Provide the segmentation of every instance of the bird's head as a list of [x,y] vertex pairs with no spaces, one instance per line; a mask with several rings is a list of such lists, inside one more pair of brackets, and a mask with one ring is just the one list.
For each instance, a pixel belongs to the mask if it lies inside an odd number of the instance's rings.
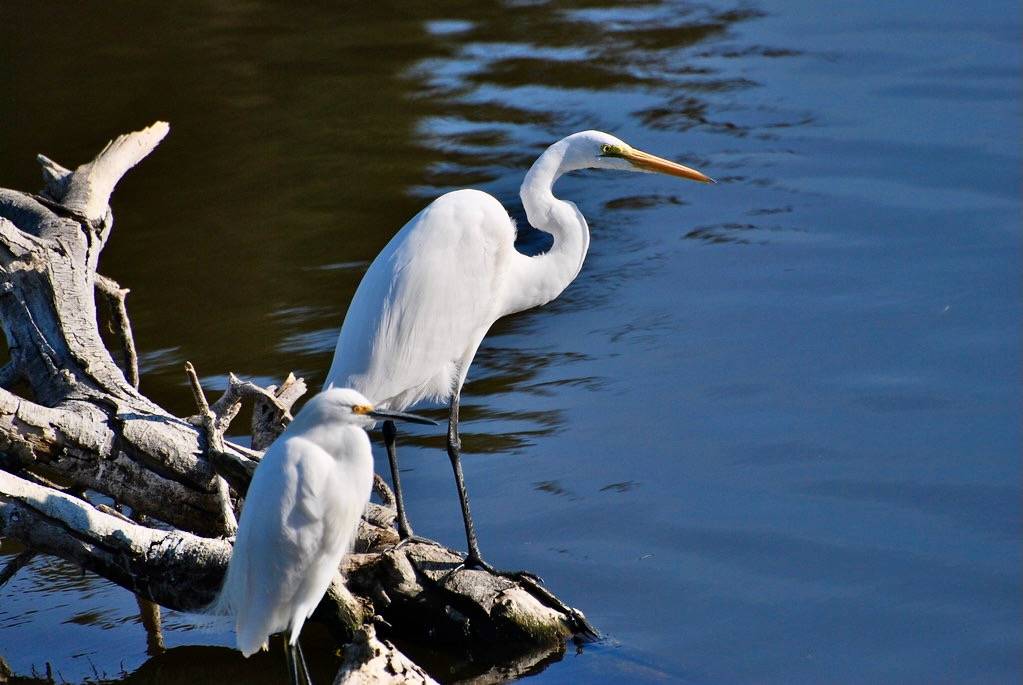
[[428,418],[413,414],[376,408],[365,396],[353,389],[347,388],[328,388],[312,399],[300,413],[300,417],[308,411],[317,414],[320,420],[331,420],[367,428],[382,420],[393,420],[432,425],[436,425],[436,422]]
[[715,183],[713,179],[694,169],[634,148],[616,137],[600,131],[591,130],[577,133],[563,139],[569,148],[565,151],[566,159],[574,168],[600,168],[665,174],[705,183]]

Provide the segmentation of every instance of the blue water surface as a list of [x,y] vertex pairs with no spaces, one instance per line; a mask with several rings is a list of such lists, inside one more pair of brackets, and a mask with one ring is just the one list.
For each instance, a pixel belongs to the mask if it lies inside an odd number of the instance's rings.
[[[187,46],[127,36],[88,74],[111,101],[53,141],[77,164],[108,135],[166,116],[175,128],[164,147],[137,169],[117,197],[118,227],[104,260],[132,293],[144,369],[143,390],[182,413],[192,410],[180,363],[193,358],[211,386],[228,370],[267,380],[296,369],[317,384],[325,374],[344,309],[366,264],[407,217],[442,191],[470,184],[493,193],[525,224],[516,194],[524,170],[547,143],[580,128],[606,129],[638,147],[694,165],[720,181],[707,187],[662,177],[589,171],[562,179],[556,193],[576,202],[591,222],[592,248],[580,276],[556,303],[498,324],[484,343],[464,389],[465,472],[484,552],[496,566],[533,569],[606,634],[530,677],[537,682],[1015,683],[1023,672],[1021,624],[1021,10],[1018,2],[818,2],[780,0],[737,4],[575,2],[441,5],[399,22],[370,11],[353,16],[255,3],[189,29]],[[68,679],[132,672],[148,659],[130,594],[39,558],[0,593],[0,652],[19,674],[54,661]],[[435,440],[411,439],[402,444],[403,481],[415,531],[461,547],[462,529],[448,463]],[[45,151],[56,127],[32,129],[27,112],[52,109],[25,77],[0,143],[7,186],[32,173],[30,152]],[[170,613],[168,645],[232,644],[229,632]],[[113,73],[136,84],[168,70],[189,71],[170,89],[119,91]],[[197,299],[195,286],[218,273],[236,285]],[[193,233],[196,250],[166,254],[166,244]],[[523,230],[522,249],[543,249],[544,238]],[[202,54],[206,72],[176,58]]]

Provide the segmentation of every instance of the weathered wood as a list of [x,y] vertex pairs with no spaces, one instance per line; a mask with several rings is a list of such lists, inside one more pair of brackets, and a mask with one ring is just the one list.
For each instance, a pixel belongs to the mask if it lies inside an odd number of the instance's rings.
[[258,450],[265,450],[282,431],[291,420],[290,408],[306,391],[306,385],[303,378],[297,378],[290,372],[288,376],[280,386],[271,386],[266,389],[272,393],[272,397],[256,397],[253,407],[252,426],[252,448]]
[[97,274],[96,279],[96,287],[107,299],[111,314],[111,332],[117,335],[121,342],[124,361],[124,372],[129,382],[135,389],[139,388],[139,377],[138,358],[126,305],[126,298],[130,290],[122,287],[113,279]]
[[5,378],[23,378],[30,386],[34,402],[7,394],[0,395],[0,450],[14,451],[19,467],[52,472],[81,489],[94,489],[178,527],[202,534],[228,534],[233,527],[222,506],[218,477],[203,455],[206,446],[197,428],[169,414],[141,394],[113,360],[98,330],[95,300],[95,284],[104,282],[95,269],[112,226],[109,196],[120,177],[154,148],[169,130],[166,124],[158,123],[146,129],[116,138],[92,161],[71,172],[42,157],[46,187],[41,197],[0,188],[0,320],[12,358]]
[[[69,175],[66,169],[45,158],[39,160],[44,169],[44,177],[47,181],[46,194],[72,212],[78,213],[93,223],[100,222],[109,216],[109,198],[116,184],[125,173],[148,155],[170,131],[167,122],[158,122],[140,131],[119,136],[107,144],[93,160],[79,167]],[[55,174],[61,180],[56,183],[49,181]]]
[[[566,611],[534,589],[482,571],[459,569],[461,556],[435,544],[412,543],[393,550],[393,511],[372,504],[361,526],[357,547],[373,551],[349,556],[342,567],[349,579],[347,588],[339,575],[315,618],[328,624],[339,636],[350,636],[369,615],[380,614],[402,638],[451,645],[506,643],[547,646],[556,650],[567,636],[587,630],[578,612]],[[230,554],[230,543],[220,539],[204,538],[181,531],[163,531],[143,526],[114,511],[106,512],[76,497],[0,471],[0,535],[17,538],[36,551],[60,556],[125,587],[144,598],[176,610],[200,610],[215,598]]]
[[231,545],[226,540],[203,538],[181,530],[163,531],[136,524],[128,520],[102,512],[82,500],[0,471],[0,536],[16,538],[36,551],[61,557],[109,579],[143,597],[177,610],[199,610],[211,601],[215,595],[230,555]]
[[374,685],[399,682],[411,685],[436,685],[436,681],[389,642],[378,639],[374,628],[370,623],[357,632],[353,640],[346,645],[343,651],[344,660],[333,685]]
[[[198,418],[205,431],[208,454],[225,454],[224,432],[228,423],[239,410],[232,408],[224,412],[230,411],[230,415],[222,427],[218,415],[209,407],[197,375],[191,362],[185,362],[185,371],[189,378],[192,391],[199,410]],[[222,517],[225,522],[225,532],[230,535],[237,532],[237,520],[234,514],[233,507],[227,482],[224,478],[218,475],[215,480]]]
[[139,615],[146,632],[147,642],[147,654],[153,656],[163,653],[166,649],[162,628],[160,605],[136,594],[136,600],[139,610]]
[[540,585],[525,579],[515,581],[485,571],[462,569],[462,555],[437,544],[413,542],[397,548],[375,548],[371,553],[350,555],[343,564],[350,588],[360,594],[373,598],[376,611],[405,639],[436,644],[479,644],[507,643],[556,645],[573,635],[594,635],[593,630],[581,613],[564,605]]
[[[139,392],[136,356],[124,297],[128,290],[96,273],[97,261],[114,225],[108,199],[119,178],[157,145],[169,129],[160,123],[114,140],[94,160],[71,171],[40,155],[45,187],[40,196],[0,188],[0,320],[12,360],[0,370],[0,535],[20,540],[29,548],[20,561],[37,552],[59,556],[133,591],[157,635],[158,611],[149,601],[174,609],[201,610],[216,596],[228,560],[237,511],[264,449],[290,421],[292,404],[307,390],[304,382],[291,375],[278,387],[262,388],[230,375],[227,390],[209,405],[193,368],[189,373],[199,413],[187,420],[173,416]],[[339,683],[430,678],[367,625],[372,617],[385,635],[461,654],[472,653],[477,664],[493,664],[480,683],[517,675],[549,655],[561,653],[568,635],[594,635],[584,616],[529,579],[514,580],[482,571],[461,569],[462,556],[437,544],[415,542],[398,546],[393,497],[379,477],[376,488],[385,505],[369,504],[352,554],[345,560],[312,618],[326,624],[340,643],[358,638],[349,651],[363,659],[339,676]],[[99,332],[95,301],[97,291],[110,301],[124,369],[116,365]],[[244,401],[253,401],[253,450],[229,443],[223,436]],[[105,505],[91,505],[85,491],[98,490],[131,509],[136,521]],[[506,647],[498,658],[492,654],[495,642]],[[27,385],[25,398],[12,392]]]
[[108,407],[85,401],[69,401],[53,408],[35,404],[0,388],[0,451],[6,453],[6,463],[14,467],[34,469],[72,483],[78,488],[101,491],[120,502],[184,529],[204,534],[221,534],[225,529],[213,480],[215,475],[211,467],[200,459],[200,445],[196,429],[182,420],[167,416],[134,414],[122,404],[114,402]]

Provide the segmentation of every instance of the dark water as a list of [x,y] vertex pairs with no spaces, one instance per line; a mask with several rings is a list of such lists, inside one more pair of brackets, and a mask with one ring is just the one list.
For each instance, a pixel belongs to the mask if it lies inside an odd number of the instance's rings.
[[[439,192],[469,185],[489,190],[520,216],[516,193],[523,171],[546,144],[580,128],[605,129],[644,149],[688,162],[722,181],[712,188],[649,176],[592,171],[563,179],[557,193],[578,203],[592,225],[592,251],[578,280],[552,305],[497,324],[477,358],[464,393],[465,468],[484,550],[498,566],[532,568],[607,633],[607,641],[568,655],[533,678],[549,682],[1016,682],[1021,674],[1021,292],[1021,20],[1018,2],[820,3],[784,0],[736,4],[650,3],[369,3],[342,10],[261,2],[2,4],[0,10],[0,184],[36,189],[36,151],[70,165],[85,161],[111,136],[161,118],[172,122],[172,135],[115,193],[116,229],[101,268],[127,286],[148,394],[180,414],[193,410],[181,365],[191,359],[214,390],[228,370],[269,382],[292,370],[321,383],[344,311],[365,266],[402,223]],[[150,661],[130,594],[51,559],[38,558],[0,591],[0,653],[20,675],[52,667],[69,681],[128,674],[130,682],[270,681],[279,654],[248,661],[224,648],[231,636],[219,627],[194,628],[189,617],[165,612],[168,653]],[[461,546],[460,522],[448,465],[431,437],[404,446],[409,511],[418,532]],[[328,674],[335,664],[321,653],[317,669]]]

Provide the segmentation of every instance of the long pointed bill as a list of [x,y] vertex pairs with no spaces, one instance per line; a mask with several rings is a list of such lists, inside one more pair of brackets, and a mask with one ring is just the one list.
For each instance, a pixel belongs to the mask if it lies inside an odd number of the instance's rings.
[[375,409],[368,412],[367,415],[377,419],[386,420],[395,420],[428,425],[438,425],[437,422],[431,419],[410,413]]
[[705,183],[717,183],[713,179],[696,170],[633,148],[624,151],[619,155],[641,170],[669,175]]

